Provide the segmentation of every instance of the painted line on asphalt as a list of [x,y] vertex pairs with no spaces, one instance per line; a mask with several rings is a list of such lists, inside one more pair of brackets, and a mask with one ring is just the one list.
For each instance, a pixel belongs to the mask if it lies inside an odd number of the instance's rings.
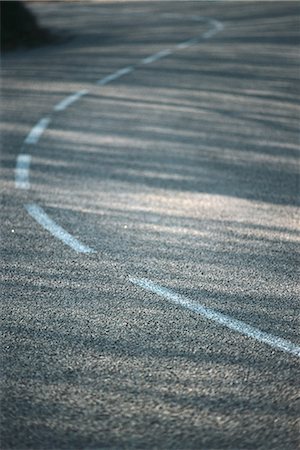
[[36,144],[43,133],[48,126],[51,120],[49,117],[48,117],[40,119],[40,120],[31,130],[24,142],[26,144]]
[[22,154],[18,155],[17,160],[15,172],[15,187],[19,189],[29,189],[30,185],[29,180],[29,171],[31,160],[31,155],[25,154]]
[[133,66],[130,66],[123,68],[97,81],[97,84],[101,85],[105,85],[112,81],[113,81],[133,71],[134,69],[134,67]]
[[[218,33],[220,31],[224,29],[224,27],[222,23],[214,19],[207,19],[213,28],[203,33],[201,36],[189,39],[180,43],[175,46],[175,48],[182,50],[194,45],[199,44],[201,39],[207,39]],[[161,51],[142,60],[142,64],[148,64],[158,60],[172,53],[171,49],[161,50]],[[204,21],[206,18],[199,16],[193,16],[192,20],[199,21]]]
[[80,253],[95,253],[96,251],[80,242],[50,218],[42,208],[35,204],[26,204],[25,207],[30,216],[36,220],[43,228],[50,232],[53,236],[57,238],[77,252]]
[[218,33],[218,30],[210,30],[206,32],[201,36],[205,39],[211,38],[213,36],[217,33]]
[[[45,212],[42,208],[35,204],[24,205],[29,214],[41,225],[53,235],[78,252],[83,253],[90,253],[96,251],[84,245],[52,220]],[[17,159],[16,167],[15,184],[17,188],[28,189],[30,185],[29,180],[29,174],[31,155],[20,154]],[[48,126],[51,120],[49,117],[44,117],[33,127],[24,141],[25,144],[36,144]],[[88,90],[80,90],[64,99],[54,106],[54,111],[62,111],[88,93]],[[105,85],[123,76],[132,72],[136,66],[127,66],[97,81],[98,85]],[[169,55],[173,53],[171,49],[164,49],[155,54],[143,59],[142,64],[149,64]],[[199,42],[199,38],[194,38],[179,44],[175,47],[182,49]],[[224,28],[221,23],[213,19],[208,19],[210,23],[214,26],[214,33]],[[199,16],[195,16],[198,20],[203,19]]]
[[62,111],[85,95],[90,91],[86,90],[80,90],[75,93],[67,97],[57,104],[54,108],[55,111]]
[[210,22],[214,27],[213,29],[209,30],[206,32],[202,34],[202,38],[206,39],[210,38],[216,34],[224,29],[224,25],[220,22],[212,19]]
[[208,319],[220,324],[230,329],[238,332],[249,337],[253,338],[274,348],[291,354],[300,358],[300,347],[288,340],[283,339],[262,331],[257,328],[247,324],[244,322],[233,318],[227,315],[220,313],[217,311],[206,307],[198,303],[161,286],[147,279],[141,278],[141,279],[130,277],[130,282],[146,290],[156,294],[176,304],[184,307],[203,316]]
[[210,19],[210,23],[215,27],[217,31],[222,31],[224,28],[224,24],[221,22],[215,19]]
[[149,64],[154,62],[171,54],[173,52],[169,49],[164,49],[150,56],[143,59],[141,60],[142,64]]

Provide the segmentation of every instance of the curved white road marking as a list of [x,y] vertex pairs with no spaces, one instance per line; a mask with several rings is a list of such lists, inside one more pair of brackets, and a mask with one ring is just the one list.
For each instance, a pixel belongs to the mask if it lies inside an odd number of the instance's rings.
[[22,154],[18,155],[17,160],[15,172],[15,187],[19,189],[29,189],[30,185],[29,180],[29,171],[31,159],[31,155],[25,154]]
[[128,281],[143,288],[146,290],[156,294],[176,304],[184,307],[226,327],[259,341],[265,343],[274,348],[291,354],[300,358],[300,347],[288,340],[283,339],[262,331],[257,328],[247,324],[246,323],[206,307],[196,302],[165,288],[158,285],[149,280],[141,278],[141,279],[130,277]]
[[167,56],[171,54],[173,52],[169,49],[164,49],[150,56],[145,58],[141,61],[143,65],[144,64],[149,64]]
[[221,22],[215,19],[210,19],[210,23],[215,27],[216,31],[220,32],[221,31],[224,29],[224,24]]
[[[76,251],[82,253],[90,253],[96,251],[84,245],[72,236],[66,231],[52,220],[48,216],[42,208],[35,204],[24,205],[28,212],[34,219],[54,236],[61,240]],[[29,172],[31,157],[30,155],[20,154],[17,159],[15,181],[15,187],[23,189],[28,189],[30,185],[29,180]],[[31,130],[24,142],[26,144],[36,144],[45,130],[48,126],[51,120],[48,116],[40,120]],[[86,90],[80,90],[64,99],[54,106],[54,111],[62,111],[89,92]],[[135,70],[135,66],[127,66],[97,81],[98,85],[105,85]],[[169,55],[173,52],[171,49],[165,49],[141,60],[141,64],[149,64]],[[194,20],[207,20],[214,28],[210,31],[214,34],[224,28],[220,22],[213,19],[203,18],[199,16],[194,16]],[[198,43],[200,38],[198,37],[178,44],[173,48],[183,49],[191,45]],[[206,32],[202,37],[209,37]]]
[[[213,27],[213,28],[201,34],[200,36],[189,39],[180,43],[174,47],[181,50],[187,48],[193,45],[199,44],[201,39],[207,39],[211,37],[220,31],[224,29],[224,27],[222,23],[214,19],[205,18],[200,16],[193,16],[192,19],[196,21],[203,21],[207,20]],[[149,64],[163,58],[164,57],[170,55],[173,51],[170,49],[165,49],[147,57],[142,60],[142,64]]]
[[36,144],[43,133],[48,126],[51,120],[49,117],[45,117],[47,118],[43,118],[33,127],[28,135],[25,140],[25,144]]
[[123,68],[97,81],[97,84],[101,85],[105,85],[112,81],[117,79],[133,71],[134,69],[134,67],[133,66],[130,66]]
[[203,34],[202,35],[203,38],[206,39],[210,38],[216,34],[224,29],[224,27],[222,23],[218,21],[211,19],[210,22],[213,26],[214,28],[210,30],[209,30]]
[[55,111],[60,111],[64,110],[69,106],[78,100],[83,96],[87,94],[88,94],[89,91],[85,89],[86,90],[81,90],[67,97],[57,104],[54,108]]
[[59,239],[64,243],[79,253],[95,253],[96,251],[89,247],[83,244],[78,240],[57,224],[48,216],[42,208],[35,204],[29,204],[24,206],[27,211],[42,227],[48,231],[54,236]]

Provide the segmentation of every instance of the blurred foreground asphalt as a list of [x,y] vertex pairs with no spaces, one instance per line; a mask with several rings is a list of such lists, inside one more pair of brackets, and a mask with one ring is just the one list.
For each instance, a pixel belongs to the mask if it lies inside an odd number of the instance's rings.
[[[2,60],[2,93],[1,204],[2,264],[1,449],[12,449],[248,449],[299,449],[299,358],[228,329],[131,284],[128,277],[145,278],[201,304],[299,345],[298,229],[299,173],[299,2],[186,2],[50,2],[30,4],[42,24],[69,37],[62,45],[10,52]],[[42,117],[51,117],[51,121],[37,145],[27,145],[26,152],[31,154],[30,190],[15,189],[15,166],[27,134]],[[36,223],[23,205],[38,204],[53,220],[96,253],[78,254]],[[149,64],[140,64],[141,59],[208,31],[202,16],[222,22],[224,29],[208,39]],[[62,112],[52,113],[54,106],[65,97],[85,88],[89,93]],[[133,65],[135,70],[103,87],[95,82],[121,68]]]

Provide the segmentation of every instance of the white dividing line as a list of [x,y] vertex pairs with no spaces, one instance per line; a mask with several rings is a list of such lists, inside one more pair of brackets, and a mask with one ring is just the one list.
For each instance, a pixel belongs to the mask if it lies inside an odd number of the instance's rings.
[[42,208],[35,204],[24,205],[27,211],[42,227],[48,231],[54,236],[59,239],[64,243],[79,253],[95,253],[96,251],[89,247],[84,245],[52,220],[45,212]]
[[214,28],[210,30],[209,30],[202,35],[202,38],[206,39],[210,38],[216,34],[224,29],[224,27],[222,23],[216,20],[212,19],[211,18],[210,23]]
[[29,180],[29,170],[31,159],[31,155],[25,154],[20,154],[17,158],[17,160],[15,172],[15,187],[19,189],[29,189],[30,185]]
[[133,66],[129,66],[112,73],[112,74],[105,77],[97,82],[97,84],[101,85],[105,85],[112,81],[113,81],[133,71],[134,69],[134,67]]
[[64,110],[69,106],[78,100],[83,96],[87,94],[88,94],[89,91],[87,90],[81,90],[67,97],[56,105],[54,108],[55,111],[60,111]]
[[219,30],[215,29],[211,29],[213,30],[209,30],[202,35],[202,38],[206,39],[210,38],[219,32]]
[[149,64],[158,60],[171,54],[173,52],[169,49],[164,49],[157,53],[148,57],[143,59],[142,62],[142,64]]
[[278,349],[296,356],[300,357],[300,347],[289,341],[269,334],[243,322],[204,306],[183,296],[177,294],[146,279],[140,279],[129,277],[130,282],[158,295],[166,299],[191,310],[207,318],[242,334],[267,344],[276,349]]
[[25,144],[36,144],[38,141],[40,137],[48,126],[50,122],[50,118],[46,117],[47,118],[42,118],[32,129],[28,135],[25,140]]
[[[201,38],[208,38],[212,36],[224,28],[222,24],[218,21],[213,19],[206,19],[200,16],[193,16],[193,20],[198,21],[203,21],[207,20],[214,27],[199,37],[192,38],[186,41],[180,43],[175,46],[175,48],[180,49],[184,49],[196,44],[198,44]],[[97,85],[105,85],[121,77],[122,76],[131,72],[134,70],[134,66],[128,66],[113,73],[97,81]],[[172,49],[164,49],[152,55],[141,60],[141,64],[149,64],[159,60],[173,53]],[[70,101],[72,101],[76,94],[70,97]],[[68,103],[68,98],[64,100]],[[174,17],[171,14],[170,17]],[[74,101],[78,99],[76,97]],[[58,104],[56,108],[60,106]]]
[[223,22],[222,24],[220,21],[214,19],[210,19],[210,23],[218,30],[216,31],[222,31],[224,28]]
[[[201,37],[196,37],[180,43],[176,45],[176,48],[180,49],[184,49],[188,48],[188,47],[199,43],[201,38],[207,39],[211,37],[219,32],[224,29],[224,27],[222,23],[218,21],[213,19],[209,19],[209,23],[214,27],[201,35]],[[198,16],[196,20],[205,20],[199,16]]]

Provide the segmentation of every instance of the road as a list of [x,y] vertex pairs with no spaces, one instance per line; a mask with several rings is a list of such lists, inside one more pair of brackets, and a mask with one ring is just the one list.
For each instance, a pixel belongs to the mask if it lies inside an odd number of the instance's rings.
[[2,352],[1,449],[13,449],[273,449],[299,449],[299,287],[298,283],[299,241],[299,2],[188,2],[51,2],[30,4],[42,23],[66,37],[60,44],[28,50],[20,49],[2,57],[2,141],[1,162],[2,196]]

